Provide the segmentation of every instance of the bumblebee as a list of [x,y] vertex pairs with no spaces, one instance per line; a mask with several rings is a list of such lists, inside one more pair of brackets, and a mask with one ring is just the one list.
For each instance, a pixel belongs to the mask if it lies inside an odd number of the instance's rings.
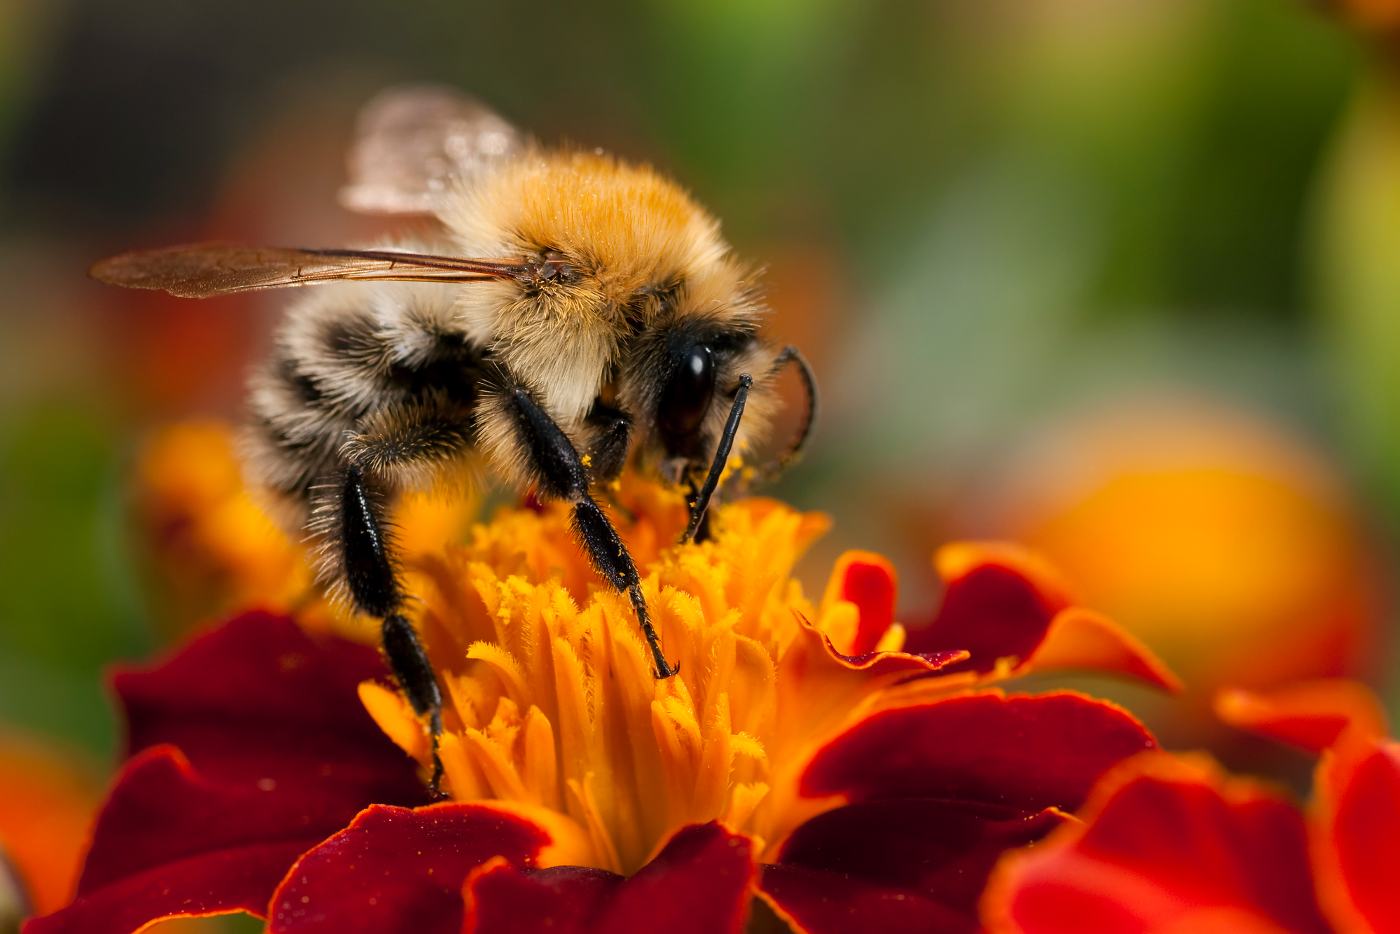
[[603,580],[630,598],[659,679],[675,675],[651,620],[634,562],[595,494],[630,464],[688,489],[689,520],[682,542],[703,534],[706,512],[733,453],[759,440],[777,403],[778,374],[791,363],[800,376],[808,404],[797,437],[766,472],[781,470],[800,453],[810,434],[817,400],[813,375],[796,348],[773,346],[761,333],[766,311],[753,270],[738,261],[715,220],[678,185],[653,170],[594,151],[545,147],[527,139],[480,103],[441,89],[419,87],[386,91],[362,112],[342,200],[353,211],[433,217],[438,225],[433,237],[363,249],[308,249],[199,244],[124,254],[96,263],[91,273],[107,283],[199,298],[253,290],[317,285],[289,307],[270,356],[251,379],[245,449],[249,476],[288,531],[305,535],[317,550],[320,582],[360,612],[381,620],[382,646],[397,681],[434,740],[433,790],[440,784],[441,690],[405,609],[388,516],[398,493],[461,483],[478,462],[510,487],[570,503],[575,534]]

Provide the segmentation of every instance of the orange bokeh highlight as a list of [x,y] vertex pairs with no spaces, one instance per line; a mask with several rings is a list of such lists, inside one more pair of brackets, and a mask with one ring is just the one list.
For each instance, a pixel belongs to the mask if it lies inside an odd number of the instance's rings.
[[1302,443],[1258,418],[1196,403],[1157,401],[1121,406],[1080,418],[1009,458],[1013,465],[985,517],[995,534],[1023,542],[1060,567],[1086,604],[1109,614],[1164,656],[1198,697],[1208,698],[1219,685],[1267,686],[1302,678],[1364,674],[1377,653],[1384,604],[1377,562],[1363,524],[1334,471]]
[[54,747],[17,734],[0,734],[0,850],[14,867],[37,914],[54,910],[66,903],[72,895],[87,842],[89,826],[102,793],[100,785],[79,762]]

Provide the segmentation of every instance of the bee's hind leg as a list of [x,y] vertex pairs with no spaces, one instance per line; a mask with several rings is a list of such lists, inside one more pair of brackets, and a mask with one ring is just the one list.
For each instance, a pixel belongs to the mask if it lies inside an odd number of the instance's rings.
[[497,402],[507,415],[530,473],[543,494],[572,503],[574,529],[598,572],[617,590],[626,592],[633,606],[653,659],[655,675],[659,678],[669,678],[680,670],[665,658],[642,592],[637,567],[612,523],[590,494],[588,469],[570,438],[524,387],[513,383],[500,389]]
[[404,598],[390,549],[385,519],[385,495],[366,476],[362,468],[352,464],[344,469],[335,512],[339,527],[335,538],[343,566],[343,577],[357,610],[381,620],[381,644],[393,674],[417,716],[428,718],[432,748],[432,773],[429,787],[434,798],[439,797],[443,771],[437,748],[442,728],[442,691],[417,633],[402,611]]
[[405,600],[386,519],[391,493],[448,470],[473,444],[469,413],[455,405],[430,402],[391,407],[363,420],[360,432],[350,436],[340,453],[345,465],[336,482],[325,490],[312,529],[327,545],[325,576],[343,581],[357,610],[381,620],[381,643],[391,671],[416,714],[427,719],[431,737],[432,759],[431,793],[440,796],[443,771],[438,749],[443,726],[441,688],[416,630],[403,612]]

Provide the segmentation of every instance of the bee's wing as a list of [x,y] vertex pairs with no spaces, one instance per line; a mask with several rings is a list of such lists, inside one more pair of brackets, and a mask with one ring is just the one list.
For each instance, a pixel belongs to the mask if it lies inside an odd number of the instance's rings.
[[103,282],[130,288],[160,290],[180,297],[201,298],[264,289],[284,288],[338,280],[383,280],[451,282],[524,277],[540,271],[522,260],[480,260],[381,250],[332,250],[244,246],[215,243],[205,243],[126,253],[97,262],[89,272]]
[[507,122],[478,101],[439,86],[418,85],[390,89],[373,98],[360,113],[356,139],[348,155],[349,182],[340,192],[342,205],[361,213],[436,214],[455,181],[470,178],[494,161],[519,151],[522,143],[520,134]]

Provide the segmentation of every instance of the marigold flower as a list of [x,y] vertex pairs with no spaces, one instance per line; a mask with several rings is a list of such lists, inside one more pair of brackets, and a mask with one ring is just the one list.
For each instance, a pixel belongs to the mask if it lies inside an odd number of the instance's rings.
[[1108,932],[1153,930],[1288,931],[1400,931],[1400,902],[1394,894],[1393,867],[1400,864],[1400,743],[1384,738],[1384,719],[1375,697],[1354,682],[1326,681],[1298,685],[1265,694],[1230,691],[1221,696],[1217,709],[1230,722],[1319,754],[1312,809],[1304,813],[1280,793],[1254,781],[1230,777],[1204,756],[1176,757],[1153,751],[1125,761],[1100,781],[1078,824],[1060,827],[1033,851],[1007,855],[996,869],[983,900],[984,922],[994,931],[1050,931],[1085,929]]
[[1051,575],[1029,556],[1005,547],[958,545],[939,555],[948,588],[941,612],[928,629],[908,634],[895,621],[896,578],[885,559],[856,551],[840,557],[819,600],[807,597],[791,571],[827,520],[758,498],[716,509],[711,542],[673,547],[686,515],[680,496],[630,477],[615,492],[621,531],[644,573],[646,596],[678,677],[655,680],[629,604],[599,585],[570,535],[566,508],[531,504],[474,527],[466,544],[411,557],[419,627],[448,698],[442,749],[449,802],[426,801],[427,732],[389,683],[375,651],[330,632],[308,632],[283,615],[250,612],[204,634],[156,668],[119,674],[115,685],[129,724],[129,757],[100,815],[77,897],[66,909],[29,923],[28,932],[130,930],[157,918],[245,911],[268,918],[270,931],[634,930],[738,931],[758,900],[798,931],[845,931],[882,924],[972,930],[985,874],[1004,850],[1038,840],[1078,807],[1100,774],[1155,743],[1126,711],[1077,693],[1007,694],[991,683],[1036,667],[1100,666],[1168,686],[1171,679],[1151,655],[1104,619],[1074,605]]

